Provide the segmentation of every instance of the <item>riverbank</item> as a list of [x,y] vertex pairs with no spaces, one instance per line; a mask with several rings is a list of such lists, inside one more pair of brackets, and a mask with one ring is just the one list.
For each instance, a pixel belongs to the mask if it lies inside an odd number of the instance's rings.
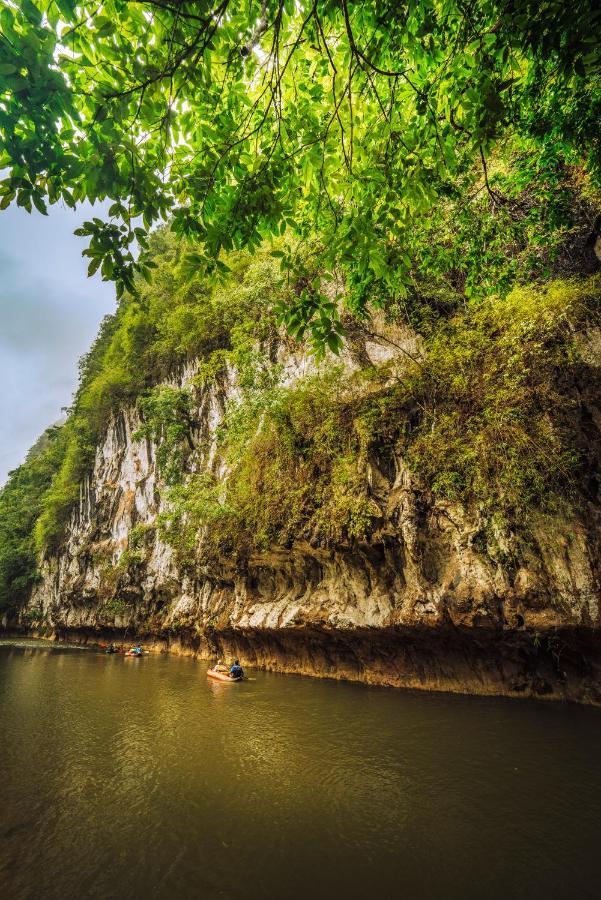
[[596,632],[577,629],[538,633],[516,630],[504,632],[454,628],[410,628],[335,630],[317,628],[260,630],[256,629],[209,631],[200,634],[192,629],[181,629],[176,633],[158,632],[142,628],[7,628],[5,634],[41,638],[84,646],[113,642],[128,645],[140,641],[149,652],[208,659],[238,657],[243,665],[268,671],[365,683],[413,690],[445,692],[470,695],[518,697],[566,701],[601,707],[601,638]]

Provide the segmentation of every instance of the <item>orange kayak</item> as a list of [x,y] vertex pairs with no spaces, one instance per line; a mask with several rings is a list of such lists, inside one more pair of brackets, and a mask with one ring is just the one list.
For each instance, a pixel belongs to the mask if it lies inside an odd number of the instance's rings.
[[207,672],[207,676],[212,679],[224,682],[236,682],[242,680],[242,676],[234,677],[230,677],[227,672],[217,671],[213,669],[209,669]]

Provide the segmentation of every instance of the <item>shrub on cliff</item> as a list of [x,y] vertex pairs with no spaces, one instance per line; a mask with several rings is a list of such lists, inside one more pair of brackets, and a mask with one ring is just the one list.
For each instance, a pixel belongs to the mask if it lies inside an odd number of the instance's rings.
[[582,496],[587,470],[599,466],[598,447],[586,441],[586,423],[600,400],[601,369],[583,357],[577,334],[600,322],[601,276],[586,280],[556,281],[541,287],[516,288],[504,299],[491,299],[454,318],[428,342],[424,366],[414,377],[411,388],[419,413],[417,426],[406,439],[407,460],[434,493],[521,518],[526,510]]
[[302,540],[325,545],[369,538],[384,516],[370,487],[369,467],[397,455],[415,472],[416,486],[429,495],[477,509],[515,527],[523,527],[530,511],[599,498],[590,493],[591,475],[599,470],[599,446],[586,431],[601,392],[601,367],[582,356],[579,334],[600,321],[601,275],[586,280],[554,281],[543,287],[517,288],[507,296],[469,305],[427,339],[424,360],[409,367],[399,379],[393,372],[368,370],[352,374],[337,365],[328,367],[287,387],[275,382],[247,387],[230,406],[219,429],[220,476],[206,473],[186,479],[170,495],[170,505],[160,520],[162,535],[179,549],[181,560],[193,561],[198,550],[204,558],[256,552]]
[[47,430],[31,451],[23,464],[11,473],[6,484],[0,491],[0,612],[18,606],[27,596],[29,590],[38,576],[37,562],[33,536],[34,524],[41,511],[43,500],[61,463],[63,448],[61,429],[56,427]]

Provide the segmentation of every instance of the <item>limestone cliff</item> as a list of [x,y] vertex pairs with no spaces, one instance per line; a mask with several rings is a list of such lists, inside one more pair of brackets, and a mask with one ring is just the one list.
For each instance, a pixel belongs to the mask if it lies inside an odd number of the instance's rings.
[[[200,535],[194,565],[183,565],[155,525],[169,500],[157,463],[157,445],[139,436],[140,414],[134,405],[114,416],[96,452],[93,473],[81,484],[79,506],[73,513],[63,545],[43,559],[40,579],[19,619],[20,626],[75,640],[132,639],[138,635],[151,647],[207,656],[239,656],[244,664],[411,688],[556,697],[601,703],[599,510],[592,501],[581,516],[532,513],[528,542],[508,529],[497,532],[481,513],[425,492],[398,452],[384,462],[375,454],[365,462],[371,497],[382,515],[368,540],[350,540],[331,547],[304,538],[249,555],[245,560],[204,558]],[[216,428],[238,387],[235,373],[227,369],[211,387],[194,387],[187,472],[218,470],[222,464],[215,442]],[[357,332],[346,351],[345,365],[380,364],[420,354],[419,342],[407,331],[382,338]],[[277,353],[286,381],[299,380],[311,365],[306,357],[281,345]],[[130,532],[145,525],[142,552],[127,554]],[[198,363],[189,365],[171,384],[193,385]],[[595,353],[594,335],[587,339],[590,352]]]

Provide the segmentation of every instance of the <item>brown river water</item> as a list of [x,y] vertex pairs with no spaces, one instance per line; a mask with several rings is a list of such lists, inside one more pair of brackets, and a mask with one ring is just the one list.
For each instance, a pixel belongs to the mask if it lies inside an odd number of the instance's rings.
[[0,644],[0,897],[4,900],[27,898],[231,898],[235,900],[316,898],[505,899],[514,898],[601,898],[601,710],[553,703],[419,693],[250,671],[251,680],[236,685],[209,682],[205,662],[157,655],[138,660],[24,641]]

